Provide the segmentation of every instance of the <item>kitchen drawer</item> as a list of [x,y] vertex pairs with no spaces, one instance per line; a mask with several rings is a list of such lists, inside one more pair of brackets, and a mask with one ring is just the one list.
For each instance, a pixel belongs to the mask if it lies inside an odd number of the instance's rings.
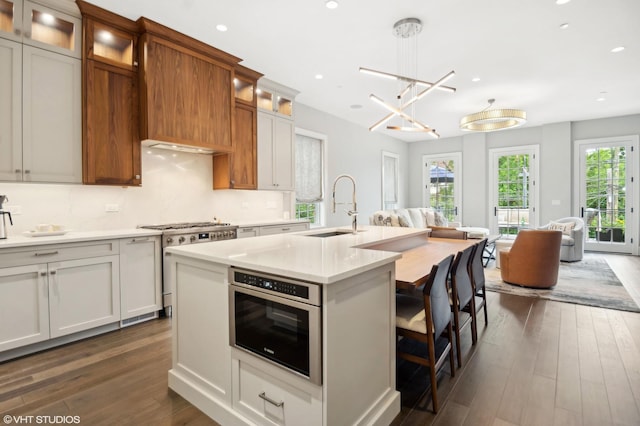
[[304,231],[309,229],[309,223],[292,223],[280,225],[276,225],[262,226],[260,229],[260,236],[267,235],[286,233]]
[[237,238],[245,238],[259,236],[260,234],[260,228],[258,227],[240,227],[238,230],[237,234]]
[[119,253],[119,244],[118,240],[100,240],[91,242],[43,245],[35,247],[9,249],[0,251],[0,264],[5,267],[54,262],[77,259],[113,255]]
[[[241,360],[234,360],[237,364],[237,376],[233,382],[239,384],[234,392],[234,408],[241,412],[259,424],[266,425],[322,425],[322,411],[321,388],[313,386],[303,386],[297,387],[266,373],[256,366]],[[292,374],[284,372],[283,374]]]

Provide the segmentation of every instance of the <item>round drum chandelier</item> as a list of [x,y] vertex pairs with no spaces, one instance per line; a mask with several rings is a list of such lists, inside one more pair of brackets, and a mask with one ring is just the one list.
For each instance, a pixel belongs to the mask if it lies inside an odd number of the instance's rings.
[[466,131],[470,131],[489,132],[514,128],[522,125],[526,123],[526,112],[518,109],[490,109],[496,99],[488,99],[489,106],[484,110],[464,116],[460,121],[460,129]]

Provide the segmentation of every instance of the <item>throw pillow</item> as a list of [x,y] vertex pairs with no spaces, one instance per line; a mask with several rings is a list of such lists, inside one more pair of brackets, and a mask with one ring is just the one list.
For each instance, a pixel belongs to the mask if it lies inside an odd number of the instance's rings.
[[575,222],[550,222],[549,226],[548,227],[549,230],[559,230],[565,235],[571,236],[573,230],[575,226]]
[[381,226],[391,226],[391,218],[389,214],[385,212],[381,211],[374,213],[374,225]]
[[391,222],[391,226],[398,227],[400,226],[399,219],[397,214],[390,214]]
[[410,225],[406,218],[400,215],[399,214],[398,219],[399,225],[402,227],[410,227]]
[[428,209],[423,211],[424,218],[426,223],[426,227],[436,226],[435,225],[435,218],[434,211]]
[[446,227],[448,227],[448,220],[442,214],[442,213],[436,211],[435,213],[434,211],[435,217],[435,226]]

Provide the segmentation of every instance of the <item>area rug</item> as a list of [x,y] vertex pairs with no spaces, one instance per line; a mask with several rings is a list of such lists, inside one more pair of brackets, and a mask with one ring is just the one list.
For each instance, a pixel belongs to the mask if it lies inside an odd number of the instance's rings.
[[596,254],[586,254],[582,261],[571,263],[561,262],[557,285],[550,289],[540,289],[526,288],[505,283],[501,280],[500,269],[489,267],[485,269],[485,283],[487,290],[497,292],[577,304],[634,312],[640,312],[640,309],[611,269],[605,259],[600,257]]

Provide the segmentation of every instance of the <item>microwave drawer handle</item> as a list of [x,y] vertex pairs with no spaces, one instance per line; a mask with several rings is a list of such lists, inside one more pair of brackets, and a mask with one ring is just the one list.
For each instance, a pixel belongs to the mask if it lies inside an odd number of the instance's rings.
[[280,407],[284,405],[284,401],[277,402],[274,400],[268,397],[265,392],[263,392],[258,395],[258,396],[262,399],[277,407]]

